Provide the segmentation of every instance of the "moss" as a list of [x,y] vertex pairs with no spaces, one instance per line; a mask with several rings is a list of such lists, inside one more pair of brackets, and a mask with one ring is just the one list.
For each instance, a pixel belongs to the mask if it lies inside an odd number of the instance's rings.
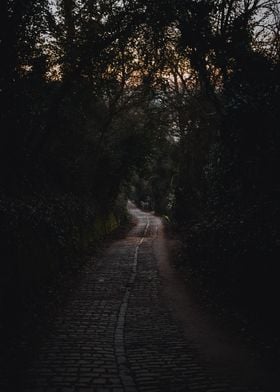
[[105,216],[97,216],[91,228],[88,232],[87,236],[88,242],[92,242],[96,241],[98,242],[113,231],[118,228],[119,224],[117,219],[114,213],[113,214],[112,212]]

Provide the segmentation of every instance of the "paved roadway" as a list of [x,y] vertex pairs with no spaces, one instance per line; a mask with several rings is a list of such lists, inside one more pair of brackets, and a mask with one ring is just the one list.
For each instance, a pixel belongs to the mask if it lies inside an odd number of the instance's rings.
[[32,364],[19,381],[17,392],[133,392],[137,391],[156,392],[178,391],[203,392],[256,392],[262,390],[252,386],[241,385],[222,372],[215,372],[215,357],[212,363],[200,354],[199,341],[203,342],[203,331],[199,333],[190,315],[188,330],[188,313],[185,314],[187,321],[180,317],[180,296],[176,291],[176,281],[172,277],[172,273],[167,258],[161,220],[152,214],[141,211],[130,204],[129,209],[137,222],[125,239],[114,242],[97,261],[84,268],[79,286],[71,295],[68,303],[62,313],[54,322],[51,333],[46,337]]

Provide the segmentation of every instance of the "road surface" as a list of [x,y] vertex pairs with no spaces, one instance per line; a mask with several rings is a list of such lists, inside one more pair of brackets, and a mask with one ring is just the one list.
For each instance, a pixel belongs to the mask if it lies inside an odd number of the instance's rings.
[[18,379],[17,392],[133,392],[137,391],[156,392],[174,391],[207,392],[255,392],[265,390],[257,387],[254,368],[248,355],[226,339],[196,307],[191,301],[179,278],[170,266],[161,220],[153,214],[141,211],[130,202],[129,210],[137,223],[124,239],[114,242],[99,259],[87,265],[83,270],[79,285],[73,292],[61,314],[54,321],[51,332],[47,334],[32,363]]

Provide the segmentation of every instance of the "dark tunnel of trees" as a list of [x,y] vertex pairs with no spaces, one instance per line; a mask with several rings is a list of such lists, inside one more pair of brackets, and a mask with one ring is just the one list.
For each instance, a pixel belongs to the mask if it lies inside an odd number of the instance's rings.
[[258,306],[259,317],[268,320],[274,312],[279,294],[277,267],[279,260],[280,183],[279,178],[280,157],[279,108],[280,97],[279,78],[280,63],[279,16],[279,2],[259,0],[118,0],[0,0],[0,89],[1,109],[0,196],[1,306],[8,315],[12,303],[25,302],[43,283],[85,253],[90,243],[95,243],[126,220],[126,200],[130,198],[169,218],[184,242],[181,264],[189,263],[194,279],[199,279],[204,288],[254,314]]

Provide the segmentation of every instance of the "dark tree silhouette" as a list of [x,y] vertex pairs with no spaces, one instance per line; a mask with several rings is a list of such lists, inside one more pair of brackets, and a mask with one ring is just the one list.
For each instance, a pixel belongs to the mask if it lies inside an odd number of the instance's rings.
[[[0,0],[0,95],[1,99],[0,202],[0,237],[2,260],[0,269],[1,283],[1,306],[10,309],[10,300],[23,307],[27,297],[85,252],[90,243],[95,243],[126,219],[125,204],[129,195],[139,203],[143,202],[175,223],[186,244],[184,264],[190,263],[194,275],[214,291],[217,297],[227,298],[247,310],[258,301],[272,306],[262,306],[264,317],[271,317],[278,291],[276,268],[279,257],[279,183],[278,179],[279,155],[279,2],[272,0],[177,0],[97,1],[81,0],[33,1]],[[259,295],[259,286],[264,286],[266,295]],[[21,299],[17,295],[16,287],[21,287]]]

